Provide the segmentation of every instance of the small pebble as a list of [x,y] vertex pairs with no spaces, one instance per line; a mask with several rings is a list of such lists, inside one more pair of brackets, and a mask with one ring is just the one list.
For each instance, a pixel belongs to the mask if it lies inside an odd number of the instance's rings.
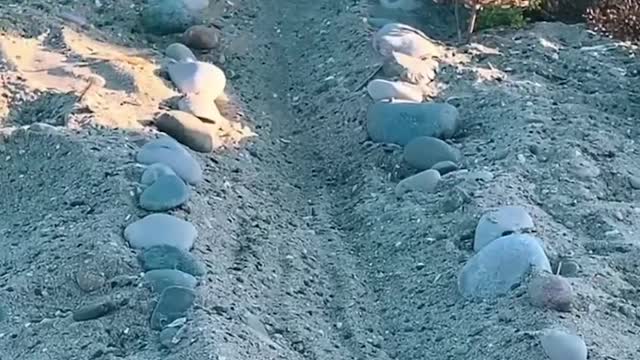
[[193,62],[197,61],[197,59],[193,52],[186,46],[180,43],[172,43],[166,48],[165,53],[167,57],[179,62]]
[[576,262],[572,260],[562,260],[559,264],[559,275],[566,277],[576,277],[578,274],[580,268],[577,262]]
[[107,315],[117,309],[116,304],[111,301],[107,301],[103,302],[90,304],[80,308],[73,312],[72,317],[74,321],[84,321],[96,319]]
[[166,211],[177,207],[188,201],[190,194],[189,188],[182,179],[175,175],[162,175],[141,193],[139,200],[139,204],[141,208],[150,211]]
[[86,292],[91,292],[96,290],[100,288],[104,285],[106,280],[103,275],[95,273],[90,271],[83,270],[76,273],[76,283],[80,289]]
[[566,331],[555,329],[545,331],[545,332],[541,339],[542,346],[546,354],[550,360],[586,360],[588,354],[586,345],[583,339],[577,335],[571,334]]
[[166,327],[160,332],[159,339],[161,345],[166,348],[172,348],[176,346],[180,339],[177,336],[180,329],[176,327]]
[[152,314],[150,324],[152,329],[156,330],[160,330],[164,327],[180,317],[184,317],[193,304],[196,296],[194,291],[192,289],[178,286],[172,286],[165,289],[160,296],[159,300]]
[[433,169],[439,172],[442,176],[451,172],[455,171],[459,169],[458,165],[455,162],[451,161],[440,161],[432,166],[431,169]]
[[153,292],[160,294],[168,287],[173,286],[179,286],[192,289],[196,287],[197,283],[197,279],[189,274],[178,270],[168,269],[158,269],[149,271],[144,274],[144,278],[151,288]]
[[209,50],[218,47],[220,43],[220,37],[221,35],[219,30],[202,25],[194,25],[185,31],[182,36],[181,41],[190,48],[202,50]]
[[148,186],[154,183],[160,176],[171,175],[176,175],[172,168],[162,163],[154,163],[147,167],[144,171],[141,177],[141,184]]
[[636,176],[629,176],[629,183],[632,188],[636,190],[640,189],[640,177]]
[[538,272],[533,275],[528,284],[528,293],[531,304],[537,307],[551,309],[562,312],[570,312],[574,298],[574,294],[570,283],[565,278],[545,272]]
[[431,193],[435,191],[441,177],[438,171],[430,169],[408,177],[400,181],[395,188],[395,193],[397,197],[401,197],[404,193],[413,192]]

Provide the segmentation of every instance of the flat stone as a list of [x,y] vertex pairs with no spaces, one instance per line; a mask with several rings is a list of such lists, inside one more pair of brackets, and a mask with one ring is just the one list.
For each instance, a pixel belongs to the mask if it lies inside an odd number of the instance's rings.
[[431,168],[439,162],[448,161],[455,163],[459,161],[461,157],[459,151],[440,139],[432,137],[427,137],[423,136],[412,139],[404,148],[403,157],[406,163],[414,168],[421,170],[426,170]]
[[541,344],[546,354],[550,360],[586,360],[588,353],[586,345],[583,339],[578,336],[559,329],[550,329],[545,331],[541,339]]
[[214,126],[205,123],[193,115],[183,111],[172,110],[163,113],[158,116],[155,121],[156,128],[161,131],[167,134],[182,144],[195,151],[203,153],[208,153],[222,145],[222,140],[218,137]]
[[189,48],[183,44],[179,43],[172,43],[166,48],[165,53],[167,57],[179,62],[193,62],[197,61],[195,54]]
[[527,288],[529,299],[531,304],[536,307],[550,309],[562,312],[570,312],[574,299],[574,295],[572,287],[568,280],[560,276],[544,272],[540,272],[534,274],[529,281]]
[[191,249],[197,235],[197,229],[190,223],[174,216],[162,213],[155,213],[147,216],[128,225],[124,231],[124,237],[132,248],[144,249],[161,245],[169,245],[187,251]]
[[159,177],[167,175],[177,175],[172,168],[167,165],[160,163],[156,163],[150,165],[146,168],[142,174],[141,179],[141,184],[148,186],[154,183]]
[[176,286],[172,286],[164,289],[152,314],[150,324],[152,329],[156,330],[160,330],[167,325],[179,318],[184,317],[195,301],[196,294],[193,289]]
[[190,48],[202,50],[206,50],[213,49],[219,46],[221,34],[219,30],[202,25],[193,25],[182,34],[181,41]]
[[439,64],[436,60],[428,59],[420,59],[405,54],[392,51],[389,57],[385,59],[382,70],[384,75],[391,78],[398,78],[403,81],[414,84],[422,84],[427,83],[435,79],[439,68]]
[[453,105],[442,103],[384,102],[377,102],[369,106],[367,113],[367,130],[371,139],[376,142],[397,144],[403,146],[416,137],[426,136],[444,139],[452,137],[458,130],[460,126],[458,116],[458,111]]
[[86,305],[80,308],[73,312],[72,317],[73,321],[85,321],[97,319],[101,317],[105,316],[109,314],[117,309],[117,305],[108,299],[107,301],[94,303]]
[[217,121],[221,120],[222,116],[213,99],[204,94],[198,93],[185,94],[178,102],[178,106],[179,110],[193,115],[199,118],[199,119],[215,123]]
[[421,102],[423,99],[423,95],[422,91],[418,86],[408,83],[397,81],[392,81],[381,79],[375,79],[370,81],[367,87],[367,90],[371,98],[375,101],[387,99],[400,99],[409,100],[417,102]]
[[452,161],[440,161],[432,166],[431,168],[439,172],[441,176],[457,170],[459,169],[458,165]]
[[385,58],[390,57],[394,51],[416,58],[440,57],[444,52],[443,48],[421,31],[405,24],[397,23],[391,23],[383,26],[373,35],[373,48]]
[[492,241],[503,236],[513,233],[524,233],[534,229],[534,225],[533,220],[525,208],[518,206],[504,206],[487,211],[482,215],[475,230],[474,243],[474,251],[478,251]]
[[514,234],[501,237],[491,242],[470,258],[461,271],[458,280],[458,289],[465,298],[491,298],[506,294],[513,288],[519,285],[530,271],[551,271],[550,264],[538,238],[525,234]]
[[183,0],[149,0],[147,4],[143,9],[141,13],[141,20],[144,30],[152,34],[159,35],[165,35],[183,32],[193,25],[199,22],[200,18],[197,11],[192,10]]
[[136,155],[136,160],[140,163],[150,165],[156,163],[164,164],[170,167],[178,175],[189,184],[195,185],[202,181],[203,176],[202,169],[199,164],[183,146],[174,139],[169,136],[163,136],[145,144]]
[[401,197],[404,194],[410,192],[432,193],[436,190],[438,183],[441,177],[438,171],[430,169],[408,177],[400,181],[395,188],[395,193],[397,197]]
[[223,94],[226,83],[226,77],[224,73],[221,69],[214,65],[206,62],[197,61],[195,62],[184,62],[172,63],[167,65],[167,71],[171,80],[182,93],[199,93],[204,94],[211,99],[215,99]]
[[170,269],[156,269],[146,272],[144,275],[145,280],[151,288],[153,292],[160,294],[168,287],[173,286],[178,286],[193,289],[197,286],[197,279],[193,276],[187,273],[178,270]]
[[196,276],[201,276],[205,274],[206,270],[202,262],[198,261],[194,255],[187,251],[168,245],[151,246],[143,250],[137,255],[143,269],[147,271],[159,269],[175,269]]
[[150,211],[166,211],[177,207],[185,203],[189,199],[190,193],[189,189],[182,179],[175,175],[164,175],[159,177],[156,181],[144,190],[140,196],[139,201],[140,208]]

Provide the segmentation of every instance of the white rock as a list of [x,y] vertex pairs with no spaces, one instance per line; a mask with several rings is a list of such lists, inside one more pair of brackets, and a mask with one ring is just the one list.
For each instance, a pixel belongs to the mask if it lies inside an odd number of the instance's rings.
[[213,122],[220,120],[222,117],[214,101],[207,94],[197,93],[189,93],[179,100],[178,105],[179,110],[189,113],[199,118]]
[[376,51],[386,58],[391,56],[393,51],[401,53],[418,58],[424,58],[441,55],[444,52],[442,48],[421,31],[410,26],[399,23],[391,23],[384,26],[376,32],[373,38],[373,46]]
[[199,93],[211,99],[215,99],[223,93],[226,85],[226,77],[223,71],[218,67],[210,63],[197,61],[193,62],[183,62],[168,64],[167,69],[170,77],[178,89],[183,93]]
[[585,343],[583,339],[576,335],[570,334],[564,331],[556,329],[548,329],[541,339],[542,346],[549,359],[554,360],[586,360],[588,351]]
[[478,251],[492,241],[505,235],[505,233],[523,233],[534,229],[534,224],[532,219],[525,208],[521,206],[505,206],[492,209],[482,215],[475,230],[474,243],[474,251]]
[[374,101],[377,101],[385,99],[396,99],[407,100],[417,102],[421,102],[423,99],[423,94],[420,87],[412,84],[398,81],[392,81],[381,79],[375,79],[368,83],[367,89],[369,94]]

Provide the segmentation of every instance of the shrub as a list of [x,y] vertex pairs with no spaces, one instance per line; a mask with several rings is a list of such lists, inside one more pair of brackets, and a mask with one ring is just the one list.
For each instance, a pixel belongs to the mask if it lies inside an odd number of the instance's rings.
[[605,34],[617,39],[629,41],[640,41],[640,1],[636,0],[599,0],[596,5],[587,9],[586,16],[588,25],[594,30]]
[[491,6],[483,7],[478,14],[476,29],[480,30],[485,29],[502,26],[520,28],[526,24],[526,20],[522,8],[513,7]]

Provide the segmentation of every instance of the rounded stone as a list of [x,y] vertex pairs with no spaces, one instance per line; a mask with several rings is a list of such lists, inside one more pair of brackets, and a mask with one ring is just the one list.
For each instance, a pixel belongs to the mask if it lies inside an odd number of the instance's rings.
[[403,81],[413,84],[424,84],[435,79],[439,68],[439,64],[437,61],[430,59],[423,59],[415,58],[411,56],[393,51],[383,64],[383,68],[382,69],[385,76],[392,78],[398,78]]
[[205,153],[210,152],[221,145],[221,141],[218,137],[213,126],[205,123],[193,115],[185,112],[172,110],[172,111],[162,113],[155,121],[156,128],[161,131],[169,135],[176,140],[186,146],[195,151]]
[[162,175],[152,184],[143,191],[139,199],[139,204],[141,208],[150,211],[166,211],[177,207],[188,201],[190,193],[189,189],[182,179],[175,175]]
[[168,214],[160,213],[156,213],[147,216],[128,225],[124,231],[124,237],[132,248],[144,249],[161,245],[169,245],[187,251],[192,248],[194,242],[197,235],[197,229],[189,222]]
[[180,0],[149,0],[147,4],[143,9],[141,13],[141,22],[145,31],[157,35],[165,35],[183,32],[191,26],[195,24],[199,21],[198,13],[189,8],[185,2]]
[[181,62],[168,64],[167,71],[171,80],[182,93],[200,93],[213,100],[223,94],[226,83],[226,77],[223,71],[218,67],[212,64],[204,62],[197,61],[195,62]]
[[395,192],[396,196],[400,197],[404,194],[410,192],[432,193],[436,190],[438,183],[441,177],[438,171],[430,169],[408,177],[402,180],[396,185]]
[[153,292],[160,294],[168,287],[173,286],[179,286],[192,289],[196,287],[197,283],[197,279],[193,276],[187,273],[173,269],[157,269],[146,272],[144,275],[144,279],[151,288]]
[[458,165],[452,161],[440,161],[432,166],[431,168],[439,172],[441,176],[457,170],[459,169]]
[[190,48],[202,50],[209,50],[218,47],[220,43],[220,37],[221,35],[219,30],[202,25],[194,25],[188,29],[182,34],[181,41]]
[[551,309],[563,312],[570,312],[574,297],[573,290],[570,283],[563,277],[543,272],[533,274],[529,281],[527,289],[530,302],[533,306]]
[[169,136],[163,136],[149,142],[142,146],[136,156],[136,161],[142,164],[150,165],[156,163],[164,164],[168,166],[179,176],[188,183],[194,185],[202,181],[203,175],[201,166],[199,164],[183,146],[174,139]]
[[376,102],[369,106],[367,113],[367,131],[369,136],[374,142],[391,143],[404,146],[410,141],[417,137],[426,136],[444,139],[452,137],[460,128],[458,110],[452,105],[445,103],[384,102]]
[[421,102],[423,99],[423,95],[422,90],[418,86],[408,83],[397,81],[392,81],[381,79],[375,79],[370,81],[367,87],[368,93],[373,100],[376,101],[387,99],[400,99]]
[[137,255],[143,269],[147,271],[159,269],[172,269],[179,270],[194,276],[201,276],[205,274],[206,270],[204,265],[199,261],[190,252],[168,245],[151,246],[143,250]]
[[392,52],[398,52],[416,58],[423,58],[441,55],[444,50],[425,34],[421,31],[408,25],[397,23],[390,23],[381,27],[373,36],[373,46],[376,51],[380,53],[383,57],[387,58],[391,56]]
[[150,324],[151,328],[155,330],[160,330],[165,326],[171,323],[179,318],[184,317],[195,301],[196,295],[193,289],[185,287],[175,286],[171,286],[164,289],[152,314]]
[[415,169],[424,170],[430,169],[439,162],[448,161],[455,163],[460,160],[460,155],[459,151],[440,139],[432,137],[421,136],[412,140],[404,147],[403,157],[406,163]]
[[546,331],[541,338],[541,344],[546,354],[550,360],[587,360],[588,351],[584,340],[578,336],[559,329],[551,329]]
[[172,43],[166,48],[165,53],[166,56],[178,62],[194,62],[198,60],[195,55],[188,47],[183,44],[179,43]]
[[474,251],[479,251],[480,249],[499,237],[513,233],[522,233],[530,231],[534,229],[534,224],[532,219],[526,209],[520,206],[503,206],[486,212],[482,216],[479,221],[475,231],[474,244]]
[[223,118],[212,98],[200,93],[187,93],[179,100],[178,105],[179,110],[194,115],[200,119],[215,123]]
[[160,163],[157,163],[149,165],[142,174],[141,179],[141,183],[148,186],[154,183],[159,177],[167,175],[177,175],[170,166]]
[[496,239],[484,247],[471,258],[467,262],[459,274],[458,287],[462,295],[467,298],[490,298],[506,294],[513,288],[519,285],[531,271],[551,271],[549,261],[541,245],[541,240],[526,234],[513,234]]

